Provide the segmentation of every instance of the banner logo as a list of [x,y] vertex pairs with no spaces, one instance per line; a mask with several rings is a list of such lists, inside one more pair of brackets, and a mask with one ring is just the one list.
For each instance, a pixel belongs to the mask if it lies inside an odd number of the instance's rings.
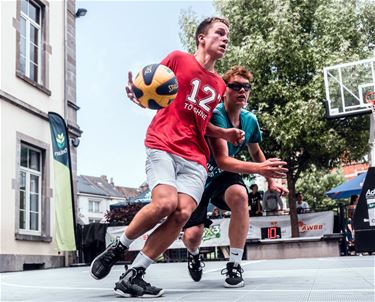
[[220,224],[216,224],[218,225],[213,225],[209,227],[211,228],[205,228],[202,240],[204,242],[212,239],[219,238],[221,237],[220,226]]
[[302,233],[308,231],[319,231],[323,229],[323,224],[306,224],[302,221],[301,221],[298,223],[299,227],[299,232]]
[[56,138],[55,138],[58,146],[61,150],[65,145],[65,138],[63,133],[59,134],[58,134]]
[[375,198],[375,189],[372,190],[368,189],[366,193],[366,198]]

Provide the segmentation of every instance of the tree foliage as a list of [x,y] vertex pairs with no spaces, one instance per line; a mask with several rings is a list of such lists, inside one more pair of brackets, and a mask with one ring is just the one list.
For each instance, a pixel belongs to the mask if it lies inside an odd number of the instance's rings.
[[296,183],[296,191],[303,193],[303,200],[308,202],[311,209],[315,210],[323,208],[329,208],[337,205],[337,202],[324,195],[324,193],[337,186],[345,182],[345,178],[341,170],[336,170],[335,172],[331,173],[325,169],[318,169],[313,164],[309,169],[301,173],[299,178]]
[[[287,161],[289,170],[288,177],[289,196],[292,216],[293,236],[298,234],[294,202],[295,184],[302,172],[307,171],[314,165],[318,169],[329,169],[338,165],[341,160],[351,161],[361,159],[369,150],[368,137],[369,121],[368,116],[364,116],[334,120],[325,119],[323,67],[372,57],[375,45],[375,3],[371,1],[338,0],[226,0],[215,2],[218,14],[228,19],[231,25],[230,44],[226,57],[217,65],[218,71],[222,73],[233,65],[243,65],[254,73],[254,86],[249,102],[249,109],[255,111],[263,131],[262,148],[268,157],[279,157]],[[195,13],[185,14],[181,16],[182,41],[189,51],[194,49],[188,37],[195,29],[197,18]]]

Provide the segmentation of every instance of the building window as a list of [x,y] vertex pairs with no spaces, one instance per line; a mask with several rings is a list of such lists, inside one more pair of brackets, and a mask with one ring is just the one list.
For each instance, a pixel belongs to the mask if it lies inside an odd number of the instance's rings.
[[19,71],[27,77],[36,83],[43,84],[41,75],[42,65],[42,7],[32,0],[21,0],[20,26],[19,33],[20,31],[19,48]]
[[94,213],[100,213],[100,201],[90,200],[89,201],[89,212]]
[[19,198],[19,231],[24,234],[41,235],[41,203],[42,181],[42,155],[41,151],[26,144],[21,144],[20,167]]

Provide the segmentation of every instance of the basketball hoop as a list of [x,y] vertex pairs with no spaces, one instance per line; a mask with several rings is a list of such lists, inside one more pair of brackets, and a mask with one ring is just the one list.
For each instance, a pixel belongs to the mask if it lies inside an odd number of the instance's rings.
[[370,104],[372,112],[373,118],[375,121],[375,92],[373,91],[366,93],[365,99],[368,104]]

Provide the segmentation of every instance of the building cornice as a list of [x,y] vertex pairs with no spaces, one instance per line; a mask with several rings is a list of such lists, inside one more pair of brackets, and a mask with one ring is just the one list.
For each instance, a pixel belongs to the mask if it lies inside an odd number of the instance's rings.
[[48,121],[48,114],[27,103],[15,97],[0,89],[0,99],[2,99],[13,105],[18,107],[23,110],[28,112],[38,117],[47,121]]
[[[29,104],[15,97],[0,89],[0,99],[1,99],[27,112],[33,115],[46,121],[48,121],[48,114]],[[74,125],[69,122],[67,126],[70,133],[74,134],[75,136],[80,137],[83,131],[77,126],[79,125]]]

